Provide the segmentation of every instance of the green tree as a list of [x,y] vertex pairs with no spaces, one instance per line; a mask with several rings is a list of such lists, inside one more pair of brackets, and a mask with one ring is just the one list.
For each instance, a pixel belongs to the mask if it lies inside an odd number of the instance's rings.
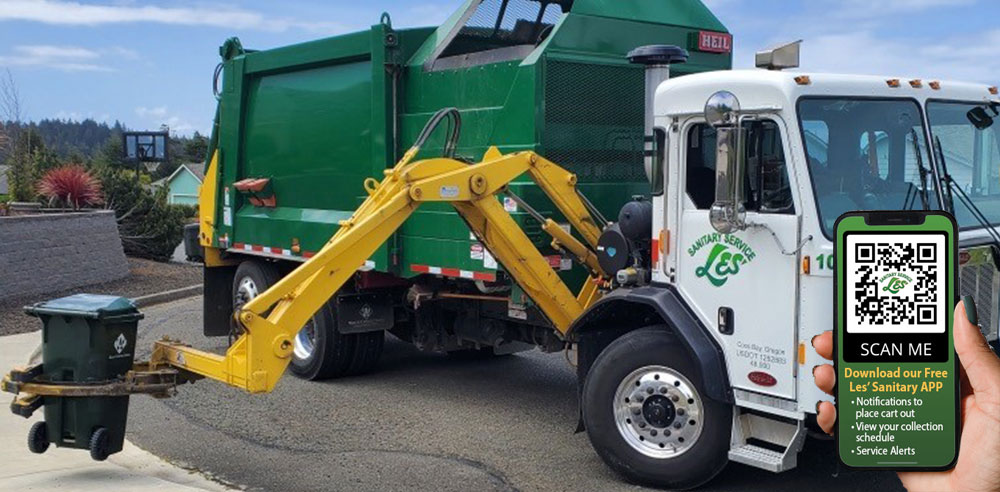
[[186,162],[205,162],[208,146],[208,139],[201,135],[199,132],[195,131],[193,135],[185,144],[184,149],[186,156]]
[[175,248],[181,242],[186,212],[183,208],[167,203],[167,191],[165,187],[153,192],[135,181],[134,174],[128,170],[102,165],[96,168],[103,187],[104,197],[107,208],[114,210],[119,227],[119,231],[126,254],[161,261],[169,260]]
[[41,167],[47,167],[53,163],[52,156],[46,151],[44,143],[40,135],[30,127],[19,133],[12,150],[7,159],[9,163],[8,176],[9,189],[11,197],[14,201],[36,201],[38,197],[36,183],[41,174]]
[[109,137],[101,147],[94,158],[94,163],[95,167],[106,167],[118,169],[123,167],[127,164],[124,161],[124,150],[121,133],[115,132]]

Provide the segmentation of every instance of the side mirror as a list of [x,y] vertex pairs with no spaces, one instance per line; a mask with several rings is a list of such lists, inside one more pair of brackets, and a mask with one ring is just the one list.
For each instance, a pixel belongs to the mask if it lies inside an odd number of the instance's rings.
[[967,118],[977,129],[982,130],[987,129],[993,125],[994,121],[993,117],[990,116],[985,108],[981,106],[977,106],[967,112]]
[[715,199],[710,211],[710,221],[713,228],[720,233],[730,233],[745,228],[744,185],[745,161],[745,132],[740,124],[739,117],[740,105],[735,95],[727,91],[718,91],[708,99],[705,108],[705,120],[714,127],[717,135],[716,154],[716,176]]

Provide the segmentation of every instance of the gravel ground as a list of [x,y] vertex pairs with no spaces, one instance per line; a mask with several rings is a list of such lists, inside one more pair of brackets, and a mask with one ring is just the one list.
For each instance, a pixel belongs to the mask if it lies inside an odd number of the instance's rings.
[[[434,492],[545,491],[656,492],[628,484],[604,465],[592,448],[585,433],[574,433],[578,416],[575,372],[560,353],[544,354],[536,350],[485,361],[459,361],[440,354],[428,354],[389,336],[376,372],[366,375],[311,383],[286,374],[271,394],[252,395],[207,379],[179,387],[177,397],[160,400],[142,396],[131,397],[127,436],[134,444],[185,468],[200,470],[227,483],[242,485],[249,491],[395,491]],[[748,492],[903,491],[894,473],[848,470],[839,468],[833,441],[808,439],[796,469],[776,474],[731,462],[703,491]],[[221,354],[227,347],[226,337],[203,338],[201,296],[148,307],[139,326],[138,357],[148,357],[152,342],[166,335]]]
[[24,297],[0,300],[0,336],[38,330],[42,326],[36,318],[24,314],[23,307],[37,302],[82,292],[115,295],[133,298],[158,292],[200,284],[202,280],[201,268],[193,264],[177,263],[162,263],[144,259],[128,258],[130,273],[128,277],[115,281],[84,286],[64,291],[47,293]]

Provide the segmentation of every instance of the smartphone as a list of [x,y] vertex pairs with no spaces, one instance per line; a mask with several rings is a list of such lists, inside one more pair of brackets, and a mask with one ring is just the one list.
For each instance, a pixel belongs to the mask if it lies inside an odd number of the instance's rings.
[[840,462],[850,468],[867,469],[939,471],[953,467],[959,451],[959,374],[953,339],[953,310],[957,300],[957,229],[954,217],[943,211],[869,211],[845,213],[835,223],[834,365],[837,375],[835,394],[838,420],[834,431]]

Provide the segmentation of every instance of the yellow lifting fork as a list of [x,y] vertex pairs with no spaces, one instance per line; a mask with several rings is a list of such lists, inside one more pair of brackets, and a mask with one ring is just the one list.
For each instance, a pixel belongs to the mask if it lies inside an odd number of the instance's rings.
[[[574,320],[599,297],[598,283],[607,277],[593,256],[601,231],[584,199],[577,192],[575,175],[530,151],[503,155],[494,147],[489,149],[480,163],[470,164],[449,158],[434,158],[412,162],[420,148],[415,146],[392,168],[386,170],[382,182],[370,178],[363,184],[369,196],[348,220],[342,221],[337,232],[316,255],[233,314],[245,331],[224,355],[205,352],[171,340],[156,341],[149,367],[170,366],[187,373],[212,378],[253,393],[271,392],[289,363],[295,335],[318,310],[350,279],[355,272],[403,223],[424,202],[450,202],[480,240],[548,318],[559,334],[565,334]],[[574,255],[592,274],[579,293],[574,295],[496,198],[499,193],[509,193],[506,185],[525,173],[530,175],[585,242],[581,242],[550,220],[529,209],[532,216],[542,221],[542,229],[553,237],[553,245]]]

